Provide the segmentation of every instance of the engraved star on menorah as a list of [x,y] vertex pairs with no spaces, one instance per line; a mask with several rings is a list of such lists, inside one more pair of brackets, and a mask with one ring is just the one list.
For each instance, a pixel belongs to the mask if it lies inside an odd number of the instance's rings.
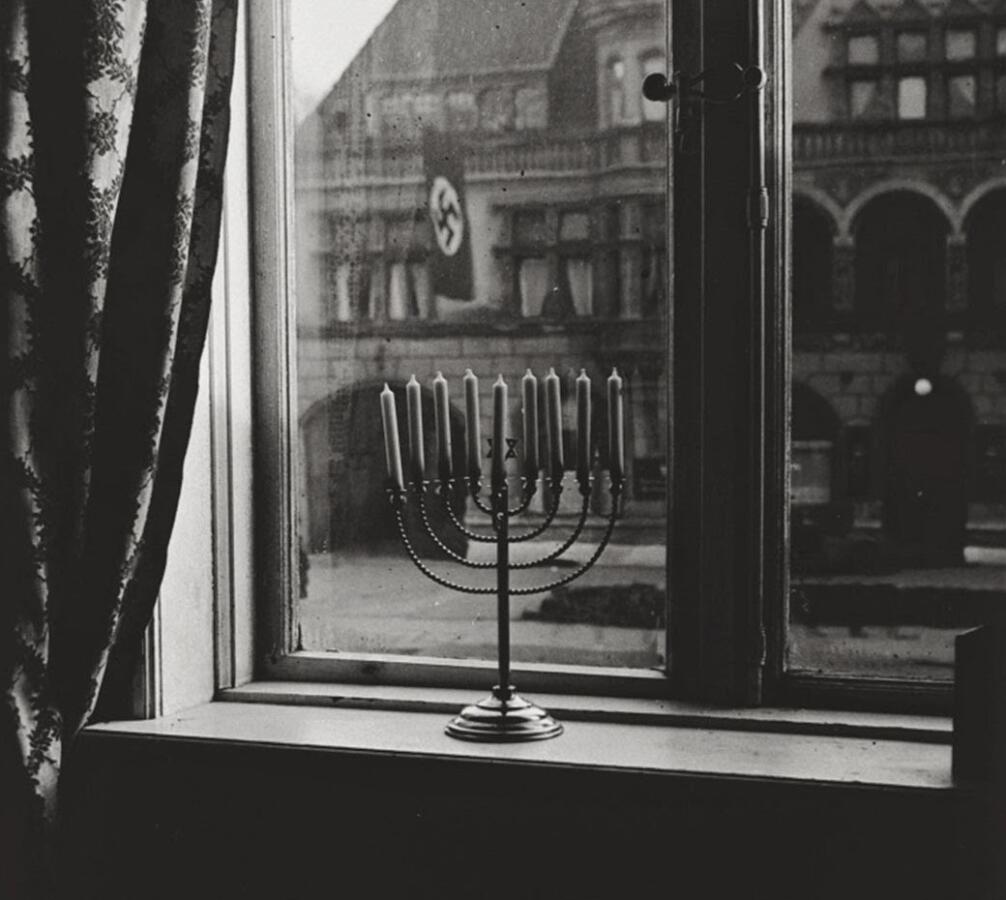
[[[555,548],[527,561],[510,563],[510,544],[533,541],[551,529],[559,509],[565,471],[561,385],[553,367],[544,378],[545,430],[539,435],[539,381],[529,369],[521,380],[523,438],[521,456],[517,454],[518,439],[507,437],[508,387],[501,375],[493,385],[493,437],[488,441],[491,472],[488,504],[482,497],[481,448],[478,379],[469,368],[464,377],[466,436],[466,470],[461,477],[476,508],[489,517],[490,532],[473,530],[460,520],[451,503],[458,480],[453,470],[448,382],[439,372],[433,382],[438,479],[427,480],[420,385],[413,374],[406,386],[410,478],[406,481],[401,457],[395,396],[386,384],[381,394],[390,500],[405,551],[423,575],[441,586],[471,595],[497,594],[498,681],[488,698],[464,708],[446,727],[448,735],[462,740],[506,742],[538,740],[559,736],[564,727],[545,711],[519,696],[511,683],[510,596],[543,593],[572,582],[592,567],[607,547],[614,528],[624,484],[623,380],[614,369],[607,380],[609,489],[612,501],[604,532],[590,558],[562,576],[542,584],[510,588],[510,571],[548,566],[565,554],[578,540],[588,520],[595,480],[592,474],[590,379],[583,369],[576,381],[576,479],[582,500],[580,515],[570,534]],[[403,514],[408,500],[416,503],[424,532],[450,560],[470,569],[495,569],[495,585],[460,584],[432,569],[416,552]],[[473,542],[496,544],[496,562],[473,561],[451,549],[433,527],[428,512],[428,492],[437,495],[448,525]],[[528,511],[542,481],[548,487],[549,503],[542,522],[511,535],[510,520]],[[511,509],[506,461],[520,458],[520,501]],[[492,453],[492,448],[506,446],[506,454]],[[538,452],[544,444],[544,463]]]
[[[517,458],[517,454],[518,438],[506,438],[506,445],[507,449],[504,458],[506,460]],[[493,438],[487,438],[488,449],[485,458],[490,460],[493,456]]]

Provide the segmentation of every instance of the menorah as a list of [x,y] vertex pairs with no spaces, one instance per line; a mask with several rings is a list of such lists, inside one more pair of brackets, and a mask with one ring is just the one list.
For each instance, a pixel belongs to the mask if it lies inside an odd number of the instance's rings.
[[[544,710],[518,695],[511,681],[510,597],[544,593],[572,582],[594,566],[611,539],[624,483],[624,438],[621,377],[614,368],[607,381],[608,447],[610,506],[603,535],[587,560],[561,577],[541,585],[510,587],[511,570],[538,568],[556,562],[578,541],[588,521],[594,486],[592,471],[590,379],[583,370],[576,380],[576,479],[582,502],[578,519],[570,534],[556,548],[532,560],[510,563],[510,545],[531,541],[547,533],[558,515],[563,488],[564,462],[561,384],[553,368],[544,378],[546,461],[539,463],[538,381],[530,370],[521,378],[523,442],[520,501],[511,509],[506,460],[515,457],[516,440],[508,438],[508,387],[501,375],[493,385],[493,435],[490,445],[491,473],[488,503],[483,497],[478,379],[469,368],[464,377],[466,437],[466,470],[462,480],[476,509],[489,517],[492,533],[472,530],[460,520],[451,503],[458,481],[453,470],[448,382],[439,372],[433,382],[438,462],[436,479],[426,480],[420,385],[413,374],[406,387],[409,446],[409,479],[406,483],[400,449],[395,396],[386,384],[381,395],[389,483],[388,492],[404,549],[422,574],[438,585],[470,595],[497,595],[498,681],[487,698],[465,708],[446,725],[447,734],[463,740],[509,742],[547,739],[561,734],[564,727]],[[405,517],[406,505],[411,499],[416,505],[423,530],[446,557],[470,569],[496,569],[496,586],[462,585],[435,572],[416,552]],[[435,495],[442,504],[447,525],[471,541],[496,544],[495,562],[472,560],[450,548],[430,523],[428,495]],[[510,531],[511,519],[528,511],[541,483],[548,485],[547,502],[542,521],[514,535]]]

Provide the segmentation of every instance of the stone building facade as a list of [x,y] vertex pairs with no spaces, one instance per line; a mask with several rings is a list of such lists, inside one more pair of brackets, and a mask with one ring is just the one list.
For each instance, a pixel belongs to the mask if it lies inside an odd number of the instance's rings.
[[[586,367],[598,389],[612,364],[626,374],[630,521],[658,526],[663,514],[667,447],[666,392],[665,107],[641,99],[644,75],[665,70],[663,4],[647,0],[564,0],[518,5],[505,0],[401,0],[312,115],[298,128],[295,164],[299,402],[307,542],[316,551],[381,532],[371,512],[384,480],[375,389],[386,380],[399,391],[412,372],[427,384],[439,370],[451,381],[458,410],[461,374],[470,365],[481,375],[486,410],[491,377],[558,368],[571,398],[574,368]],[[965,542],[1000,540],[1006,496],[1006,2],[802,0],[794,3],[793,493],[796,515],[823,530],[882,534],[932,560],[957,558]],[[429,126],[453,135],[464,148],[468,221],[473,239],[474,298],[465,302],[432,295],[427,260],[431,248],[420,137]]]

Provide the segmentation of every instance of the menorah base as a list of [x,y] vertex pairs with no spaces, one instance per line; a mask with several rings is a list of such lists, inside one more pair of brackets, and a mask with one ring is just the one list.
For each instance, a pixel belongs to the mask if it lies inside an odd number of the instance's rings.
[[495,686],[490,697],[464,708],[446,727],[446,734],[458,739],[479,742],[518,742],[549,739],[562,733],[563,727],[545,711],[520,697],[512,688],[505,689]]

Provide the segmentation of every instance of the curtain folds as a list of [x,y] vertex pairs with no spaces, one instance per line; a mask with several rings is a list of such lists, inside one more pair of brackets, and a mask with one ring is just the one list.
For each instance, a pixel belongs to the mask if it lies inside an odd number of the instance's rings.
[[93,713],[108,666],[133,654],[156,599],[179,493],[183,458],[189,437],[218,243],[237,0],[5,0],[0,6],[0,266],[3,427],[0,509],[0,659],[3,695],[0,745],[13,747],[39,818],[53,817],[62,751]]

